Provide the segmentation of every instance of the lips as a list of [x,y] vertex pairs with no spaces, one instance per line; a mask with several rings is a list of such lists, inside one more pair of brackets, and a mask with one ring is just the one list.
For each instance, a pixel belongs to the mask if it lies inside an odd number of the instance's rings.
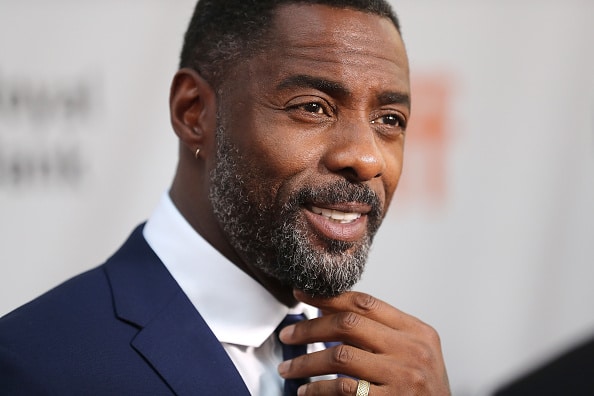
[[308,221],[315,233],[327,239],[349,242],[354,242],[363,239],[367,232],[367,214],[370,210],[367,205],[353,203],[333,206],[311,205],[305,212]]

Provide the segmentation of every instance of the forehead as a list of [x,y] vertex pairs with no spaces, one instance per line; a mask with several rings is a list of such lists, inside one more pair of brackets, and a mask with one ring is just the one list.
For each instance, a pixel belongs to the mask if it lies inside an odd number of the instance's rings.
[[400,35],[390,19],[374,14],[348,8],[338,8],[317,4],[291,4],[278,7],[274,14],[272,25],[271,43],[281,45],[285,47],[330,47],[338,45],[342,51],[349,50],[357,52],[362,51],[372,54],[374,47],[382,46],[387,53],[391,50],[404,50]]
[[375,85],[408,92],[409,88],[407,55],[400,35],[390,19],[373,14],[354,10],[319,5],[292,4],[279,7],[276,11],[265,50],[250,60],[250,76],[262,81],[257,76],[265,75],[267,82],[279,81],[293,74],[301,74],[314,75],[331,80],[360,83],[364,81],[366,86],[371,87]]

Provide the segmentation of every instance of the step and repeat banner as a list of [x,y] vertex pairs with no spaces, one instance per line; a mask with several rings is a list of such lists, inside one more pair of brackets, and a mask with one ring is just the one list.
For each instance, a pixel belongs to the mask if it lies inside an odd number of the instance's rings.
[[[594,53],[593,2],[587,0],[447,1],[394,0],[411,60],[413,88],[413,118],[407,140],[404,175],[382,231],[378,234],[366,275],[357,288],[369,291],[436,327],[440,331],[454,395],[482,395],[594,333],[594,287]],[[65,280],[104,261],[123,241],[134,226],[146,219],[170,182],[176,162],[177,143],[168,121],[168,90],[194,0],[130,0],[94,2],[23,0],[6,0],[0,3],[0,316]]]

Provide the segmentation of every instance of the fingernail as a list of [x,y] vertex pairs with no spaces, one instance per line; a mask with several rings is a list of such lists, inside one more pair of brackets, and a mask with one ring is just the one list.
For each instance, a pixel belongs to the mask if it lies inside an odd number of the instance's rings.
[[282,362],[278,367],[278,371],[281,376],[283,376],[289,371],[290,365],[290,361],[289,360]]
[[288,340],[293,334],[295,329],[295,325],[290,325],[284,328],[283,328],[279,334],[279,338],[283,341]]
[[303,396],[307,393],[306,392],[307,385],[303,385],[299,387],[297,391],[297,396]]

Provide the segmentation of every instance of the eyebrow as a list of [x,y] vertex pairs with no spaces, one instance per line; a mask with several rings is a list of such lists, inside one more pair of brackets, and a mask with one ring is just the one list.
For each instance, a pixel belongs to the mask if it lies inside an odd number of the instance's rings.
[[[346,97],[351,96],[351,91],[342,84],[338,82],[303,74],[291,76],[281,81],[277,86],[277,90],[284,90],[292,88],[312,88],[325,93],[331,96],[340,97]],[[402,92],[385,91],[381,93],[376,97],[380,105],[397,104],[403,105],[410,109],[411,101],[409,94]]]
[[277,86],[277,90],[282,90],[299,87],[300,88],[312,88],[320,91],[332,96],[346,97],[351,95],[351,92],[345,86],[340,83],[321,78],[301,74],[299,75],[294,75],[287,78],[280,82]]
[[394,104],[398,104],[403,105],[410,109],[411,105],[411,100],[410,95],[405,93],[399,92],[384,92],[378,96],[378,101],[381,105]]

